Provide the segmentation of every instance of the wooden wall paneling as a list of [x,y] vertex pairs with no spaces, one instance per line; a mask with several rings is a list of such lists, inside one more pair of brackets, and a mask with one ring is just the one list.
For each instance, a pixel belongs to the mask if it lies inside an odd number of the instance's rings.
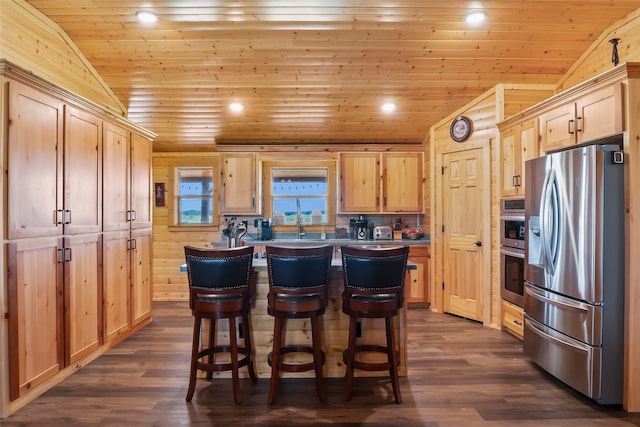
[[213,161],[219,154],[199,154],[197,158],[191,153],[153,153],[153,182],[165,183],[165,207],[153,206],[153,300],[183,300],[188,299],[188,286],[186,272],[180,272],[180,265],[185,264],[184,253],[184,245],[190,245],[204,247],[211,246],[209,242],[221,240],[221,232],[215,229],[201,230],[175,231],[170,228],[170,198],[174,196],[173,191],[170,187],[172,168],[178,162],[187,162],[191,157],[200,160],[207,157]]
[[[441,183],[442,154],[474,148],[489,147],[488,161],[484,167],[491,171],[486,190],[490,203],[485,212],[487,223],[484,228],[491,231],[487,246],[491,248],[490,262],[491,268],[486,279],[485,298],[485,324],[499,329],[501,320],[501,303],[499,283],[499,245],[498,236],[500,184],[499,178],[500,164],[498,122],[518,113],[521,108],[527,108],[547,98],[552,92],[552,85],[510,84],[505,83],[496,86],[439,122],[430,129],[429,138],[430,160],[433,164],[430,168],[430,193],[437,196],[440,192]],[[442,221],[442,205],[438,197],[432,197],[430,209],[431,249],[431,309],[435,311],[443,311],[442,288],[442,271],[443,259],[441,235]],[[462,143],[455,142],[450,138],[449,131],[451,120],[460,115],[465,115],[473,120],[474,130],[470,139]]]
[[624,146],[626,166],[625,171],[625,202],[626,206],[625,227],[626,280],[625,309],[626,324],[625,339],[625,389],[623,407],[627,410],[633,412],[640,412],[640,366],[637,362],[640,358],[640,293],[640,289],[637,285],[640,281],[640,265],[637,261],[640,257],[640,229],[640,194],[637,188],[640,183],[640,124],[637,119],[640,115],[640,70],[635,69],[630,72],[630,78],[626,81],[625,111],[625,121],[628,125]]
[[612,54],[612,44],[608,41],[614,38],[619,38],[618,51],[620,63],[640,62],[640,50],[636,49],[640,43],[640,8],[615,23],[602,33],[598,37],[561,78],[558,83],[557,92],[568,89],[608,70],[613,69],[614,65],[611,60]]
[[88,99],[119,116],[126,116],[127,109],[104,81],[94,68],[60,27],[24,1],[3,1],[0,19],[2,30],[0,34],[0,56],[29,70],[34,74]]

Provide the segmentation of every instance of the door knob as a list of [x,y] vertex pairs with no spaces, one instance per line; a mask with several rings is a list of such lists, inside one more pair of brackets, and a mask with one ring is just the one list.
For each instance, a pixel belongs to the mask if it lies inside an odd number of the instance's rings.
[[480,241],[476,241],[474,244],[479,247],[483,246],[482,245],[482,242]]

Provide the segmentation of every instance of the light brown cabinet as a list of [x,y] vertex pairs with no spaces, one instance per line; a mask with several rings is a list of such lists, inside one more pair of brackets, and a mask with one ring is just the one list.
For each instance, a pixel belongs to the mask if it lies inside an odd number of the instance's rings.
[[101,136],[102,121],[94,114],[65,103],[56,97],[16,81],[9,81],[7,156],[7,169],[9,178],[7,231],[10,240],[9,279],[12,296],[9,314],[12,340],[10,362],[10,397],[15,399],[60,371],[65,366],[98,348],[100,341],[99,320],[100,286],[99,234],[101,227]]
[[622,83],[615,83],[592,91],[579,97],[556,106],[540,114],[541,151],[547,152],[563,148],[615,134],[623,131],[623,112]]
[[152,234],[151,229],[139,229],[137,230],[132,230],[129,246],[130,252],[130,262],[131,270],[130,274],[131,286],[131,322],[133,327],[151,317],[152,311],[152,255]]
[[405,284],[406,294],[406,301],[412,306],[428,306],[430,303],[429,289],[430,277],[429,273],[430,251],[428,245],[411,245],[409,248],[409,260],[417,265],[417,269],[408,271],[409,275],[409,283]]
[[221,189],[220,212],[224,214],[252,214],[261,215],[261,210],[260,198],[258,196],[258,189],[259,175],[257,159],[255,153],[227,153],[223,155],[221,171]]
[[504,329],[521,340],[523,339],[524,327],[524,313],[522,308],[503,300],[502,303],[502,317],[501,322]]
[[[71,370],[93,357],[103,344],[105,335],[119,335],[136,323],[140,324],[151,317],[151,196],[152,181],[150,133],[111,115],[85,101],[32,76],[11,69],[12,78],[3,76],[2,94],[6,96],[1,112],[6,131],[2,137],[5,156],[0,156],[7,176],[4,192],[5,207],[7,303],[4,307],[8,321],[8,342],[0,343],[0,361],[8,361],[7,397],[11,400],[30,399],[30,394],[42,392]],[[118,312],[124,306],[125,313]]]
[[[151,207],[152,181],[151,166],[152,150],[151,141],[124,128],[110,123],[105,123],[103,160],[105,179],[103,184],[105,200],[115,201],[103,205],[104,218],[103,255],[103,309],[104,323],[103,330],[105,342],[109,342],[128,331],[137,324],[150,318],[152,293],[151,287],[152,273],[151,235],[152,213]],[[118,179],[111,179],[112,175]]]
[[99,348],[101,341],[100,325],[102,317],[101,303],[102,299],[101,291],[102,285],[100,271],[102,249],[101,234],[94,233],[69,236],[65,238],[63,258],[64,262],[64,315],[65,337],[65,366],[75,363]]
[[61,238],[54,236],[32,239],[19,239],[8,243],[8,262],[9,266],[8,283],[8,296],[11,306],[9,312],[9,342],[7,348],[9,352],[9,399],[14,400],[58,373],[64,366],[63,348],[62,299],[63,266],[61,249],[62,245]]
[[339,213],[423,213],[423,160],[422,153],[374,153],[340,153],[339,190]]
[[501,197],[518,196],[524,196],[525,192],[525,162],[530,159],[538,156],[538,131],[536,119],[531,119],[507,129],[501,132],[500,154],[501,158]]

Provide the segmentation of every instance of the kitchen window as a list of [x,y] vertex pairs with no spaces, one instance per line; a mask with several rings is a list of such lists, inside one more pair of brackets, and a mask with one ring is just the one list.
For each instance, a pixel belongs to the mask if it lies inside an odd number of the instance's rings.
[[171,226],[176,227],[218,227],[217,182],[218,168],[209,159],[207,163],[197,162],[173,167],[172,200],[172,217]]
[[299,225],[310,226],[331,226],[335,224],[335,161],[292,162],[280,161],[282,162],[265,162],[264,166],[265,176],[265,216],[271,216],[274,226],[295,226]]

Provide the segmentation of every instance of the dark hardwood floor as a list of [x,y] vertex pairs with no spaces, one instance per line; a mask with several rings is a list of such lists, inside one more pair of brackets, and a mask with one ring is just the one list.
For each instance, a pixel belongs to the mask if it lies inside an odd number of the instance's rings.
[[317,400],[313,379],[286,379],[281,382],[277,402],[272,406],[267,405],[269,379],[261,379],[255,386],[247,379],[240,380],[244,402],[240,405],[233,404],[230,379],[199,380],[193,402],[185,403],[192,320],[186,303],[160,302],[154,305],[154,322],[0,423],[3,427],[18,426],[211,426],[313,425],[332,424],[350,426],[368,425],[445,426],[625,426],[640,425],[640,414],[629,414],[616,407],[601,407],[564,386],[539,370],[522,354],[520,342],[506,333],[486,328],[474,322],[448,315],[434,314],[427,310],[413,309],[409,310],[409,376],[400,380],[404,403],[394,404],[389,381],[385,379],[357,378],[351,402],[342,402],[343,379],[328,380],[328,403],[322,404]]

